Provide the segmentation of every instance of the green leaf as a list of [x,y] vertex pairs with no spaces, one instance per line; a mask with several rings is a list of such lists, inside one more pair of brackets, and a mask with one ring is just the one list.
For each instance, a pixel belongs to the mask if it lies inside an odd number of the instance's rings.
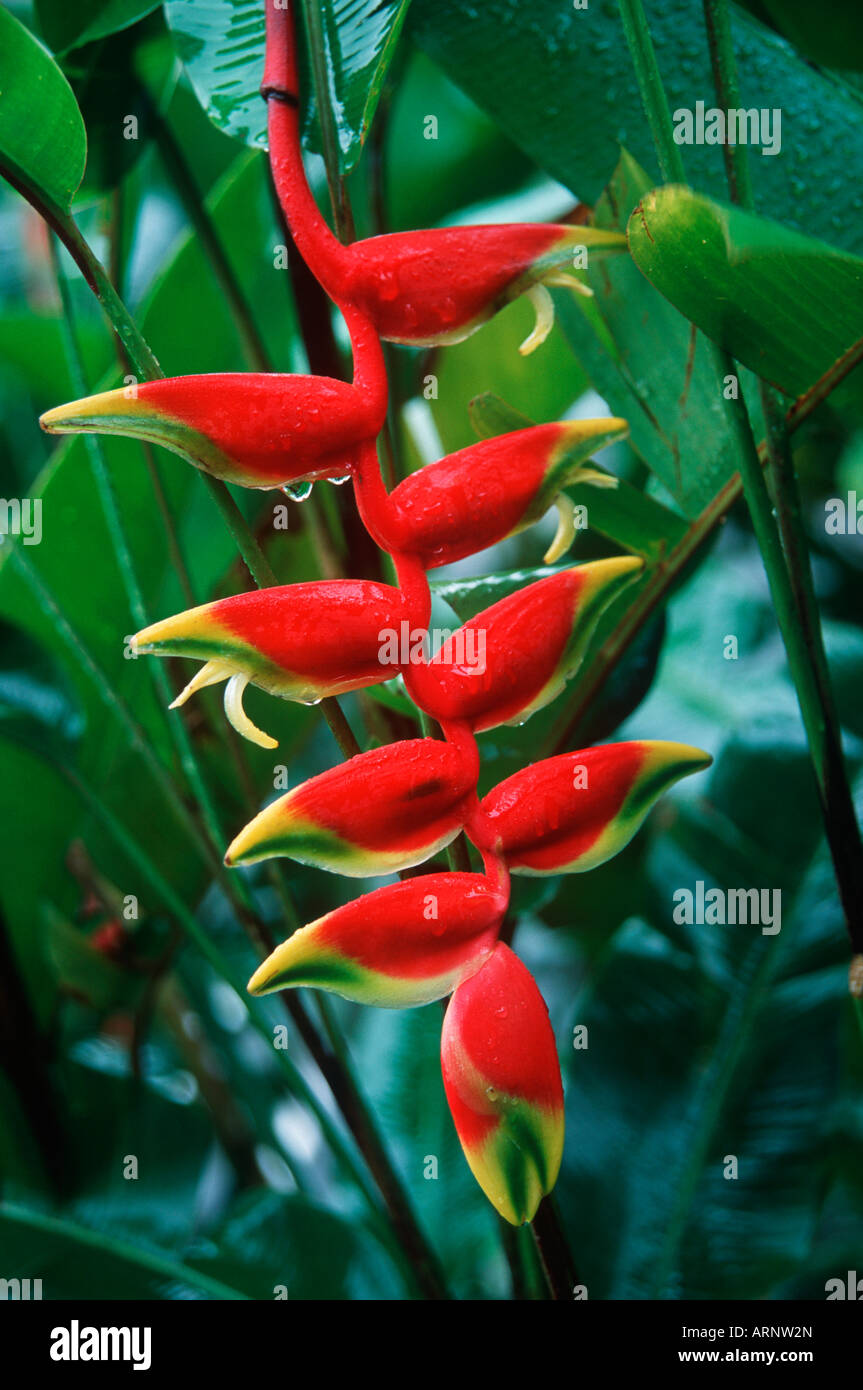
[[[592,0],[587,11],[553,0],[490,0],[466,7],[461,0],[413,0],[408,27],[412,38],[543,169],[588,203],[597,200],[618,159],[621,144],[656,177],[659,171],[615,0]],[[863,253],[863,220],[860,215],[860,185],[863,174],[863,111],[859,98],[797,56],[784,41],[732,5],[731,16],[743,106],[771,112],[781,105],[782,154],[763,157],[758,148],[751,151],[757,208],[805,231],[816,229],[846,249]],[[671,110],[693,109],[697,99],[709,101],[714,90],[701,6],[673,0],[650,0],[649,24]],[[688,181],[708,193],[722,197],[726,184],[720,147],[696,144],[683,149]],[[827,21],[817,10],[812,23]]]
[[[632,445],[689,517],[697,515],[738,468],[734,445],[725,426],[721,381],[707,344],[681,314],[648,283],[628,257],[614,257],[587,272],[595,298],[586,302],[565,291],[555,292],[555,303],[564,333],[596,389],[614,413],[629,421]],[[651,185],[647,175],[625,151],[597,207],[594,220],[598,226],[624,230],[629,213]]]
[[[671,186],[650,192],[633,211],[627,230],[632,258],[651,282],[676,308],[747,367],[792,397],[802,394],[860,337],[863,320],[863,261],[761,217],[710,200],[685,187]],[[834,392],[834,402],[859,401],[861,373],[859,368]]]
[[72,5],[66,0],[35,0],[35,8],[41,29],[48,43],[56,54],[82,44],[93,42],[130,26],[159,7],[160,0],[78,0]]
[[0,171],[52,210],[67,211],[84,174],[87,146],[85,127],[72,90],[59,68],[29,31],[4,8],[0,10]]
[[[259,93],[264,61],[264,7],[255,0],[165,0],[165,14],[193,86],[208,116],[228,134],[255,146],[266,147],[266,110]],[[410,0],[384,0],[371,9],[361,0],[316,0],[320,10],[330,99],[337,126],[341,171],[348,172],[359,160]],[[312,149],[321,152],[320,134],[309,97],[310,83],[306,76],[304,136]]]

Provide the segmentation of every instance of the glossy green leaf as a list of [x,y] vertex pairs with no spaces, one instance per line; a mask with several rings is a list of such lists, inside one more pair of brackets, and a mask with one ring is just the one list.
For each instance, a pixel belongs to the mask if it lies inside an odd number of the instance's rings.
[[[259,94],[264,58],[264,8],[257,0],[165,0],[165,14],[192,83],[208,116],[227,133],[254,146],[266,146],[266,111]],[[350,170],[358,161],[408,8],[409,0],[385,0],[371,8],[360,0],[318,0],[329,92],[336,124],[342,173]],[[321,151],[320,137],[308,90],[303,94],[306,103],[305,138],[313,150]]]
[[87,151],[85,127],[72,90],[59,68],[31,33],[4,8],[0,10],[0,171],[22,186],[23,190],[51,208],[66,211],[83,176]]
[[[623,144],[657,181],[659,170],[621,25],[617,0],[594,0],[583,10],[556,0],[490,0],[466,7],[460,0],[413,0],[408,26],[412,37],[535,163],[588,202],[596,201],[609,179]],[[751,151],[757,208],[805,231],[815,231],[848,250],[863,252],[860,186],[863,179],[863,110],[859,96],[813,68],[776,35],[732,5],[732,21],[743,106],[769,112],[781,108],[781,154],[763,157],[758,146]],[[701,5],[671,0],[650,0],[648,22],[671,110],[693,109],[698,99],[712,105],[713,84]],[[688,181],[719,198],[726,188],[721,148],[697,143],[682,149]],[[814,11],[813,22],[822,23],[823,11]]]
[[42,33],[55,53],[100,39],[128,27],[159,7],[160,0],[75,0],[74,5],[67,0],[35,0],[35,9]]
[[[860,337],[863,324],[863,261],[762,218],[710,200],[683,187],[671,186],[648,193],[633,212],[628,227],[630,250],[641,271],[676,308],[747,367],[793,397],[803,393]],[[834,401],[860,400],[860,369],[834,392]]]

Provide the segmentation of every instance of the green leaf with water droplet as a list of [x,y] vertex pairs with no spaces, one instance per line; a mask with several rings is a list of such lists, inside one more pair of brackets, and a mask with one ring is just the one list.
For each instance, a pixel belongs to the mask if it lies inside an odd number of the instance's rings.
[[[209,118],[228,134],[255,146],[266,146],[266,109],[259,95],[264,59],[265,17],[263,5],[257,0],[165,0],[165,14],[193,86]],[[356,165],[370,127],[410,0],[385,0],[371,8],[364,0],[317,0],[320,11],[329,94],[338,137],[340,168],[344,174]],[[311,101],[305,100],[304,139],[310,148],[320,153],[322,141]],[[302,43],[304,99],[311,92],[307,43]]]

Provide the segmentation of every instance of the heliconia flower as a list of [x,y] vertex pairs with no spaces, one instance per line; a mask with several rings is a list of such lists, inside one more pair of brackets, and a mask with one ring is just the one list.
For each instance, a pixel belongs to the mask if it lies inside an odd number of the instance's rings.
[[547,1008],[530,972],[504,943],[499,943],[490,959],[472,977],[456,989],[446,1011],[442,1030],[441,1059],[446,1097],[467,1162],[487,1197],[505,1219],[515,1226],[532,1219],[543,1196],[553,1189],[562,1159],[564,1136],[563,1092],[556,1046]]
[[303,783],[269,805],[238,834],[226,853],[226,863],[232,866],[281,855],[349,876],[374,876],[397,872],[425,861],[453,840],[463,825],[466,798],[474,791],[477,770],[476,761],[452,744],[432,739],[413,739],[358,754],[341,765]]
[[533,875],[588,871],[616,855],[630,842],[659,796],[678,780],[711,765],[712,756],[695,747],[674,742],[640,740],[595,747],[559,755],[522,769],[491,790],[480,804],[498,846],[512,871]]
[[593,452],[627,436],[627,422],[613,418],[552,423],[515,431],[479,442],[412,473],[387,496],[382,486],[376,455],[363,450],[355,474],[358,500],[366,526],[385,549],[418,555],[426,569],[452,563],[533,525],[555,501],[561,514],[557,533],[544,559],[551,564],[567,550],[575,535],[574,505],[561,491],[569,483],[584,482],[607,487],[617,486],[617,478],[585,465]]
[[544,341],[553,326],[554,309],[547,285],[562,285],[589,296],[593,292],[566,269],[573,270],[584,248],[589,256],[626,250],[623,234],[593,227],[544,224],[504,225],[452,227],[388,234],[357,242],[333,252],[338,261],[338,277],[329,286],[337,299],[345,299],[365,313],[383,338],[399,343],[424,346],[454,344],[466,338],[509,302],[527,292],[536,310],[536,325],[519,350],[527,355]]
[[507,894],[496,889],[481,873],[443,873],[420,876],[382,888],[334,910],[298,931],[273,951],[252,976],[248,987],[251,994],[265,994],[285,987],[308,986],[327,989],[355,1002],[390,1008],[415,1007],[444,997],[481,967],[493,951],[507,902]]
[[360,442],[378,435],[384,416],[380,400],[352,385],[331,378],[283,374],[225,373],[153,380],[91,396],[48,411],[40,418],[42,429],[55,434],[82,432],[125,435],[162,445],[216,478],[251,488],[272,488],[301,481],[347,476]]
[[403,675],[413,701],[437,719],[466,721],[475,733],[505,723],[523,723],[534,712],[553,700],[576,670],[601,613],[644,566],[638,557],[615,557],[564,570],[513,593],[477,615],[447,639],[429,663],[409,665]]
[[130,644],[135,654],[197,657],[206,663],[189,682],[171,707],[182,705],[196,690],[227,680],[225,707],[228,719],[241,734],[264,747],[273,748],[277,743],[253,724],[242,708],[242,693],[248,682],[284,699],[309,703],[391,679],[395,669],[381,659],[380,630],[395,627],[406,617],[403,597],[397,589],[377,582],[346,579],[308,582],[249,592],[196,607],[156,623],[137,633]]

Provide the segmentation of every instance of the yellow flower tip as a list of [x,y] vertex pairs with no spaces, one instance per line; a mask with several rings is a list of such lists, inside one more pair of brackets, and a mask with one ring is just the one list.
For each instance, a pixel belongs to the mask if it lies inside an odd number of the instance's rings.
[[253,995],[260,996],[291,986],[303,975],[304,968],[320,954],[316,946],[316,930],[320,918],[295,932],[275,948],[272,952],[257,968],[248,982],[247,991]]
[[96,427],[103,428],[108,416],[130,416],[136,412],[132,402],[137,398],[128,396],[126,387],[96,394],[53,408],[42,415],[39,420],[40,427],[47,433],[57,434],[81,432]]
[[293,819],[288,804],[291,798],[290,793],[267,806],[249,821],[237,834],[228,847],[223,861],[229,867],[253,863],[272,856],[273,851],[273,841],[280,831],[285,834]]

